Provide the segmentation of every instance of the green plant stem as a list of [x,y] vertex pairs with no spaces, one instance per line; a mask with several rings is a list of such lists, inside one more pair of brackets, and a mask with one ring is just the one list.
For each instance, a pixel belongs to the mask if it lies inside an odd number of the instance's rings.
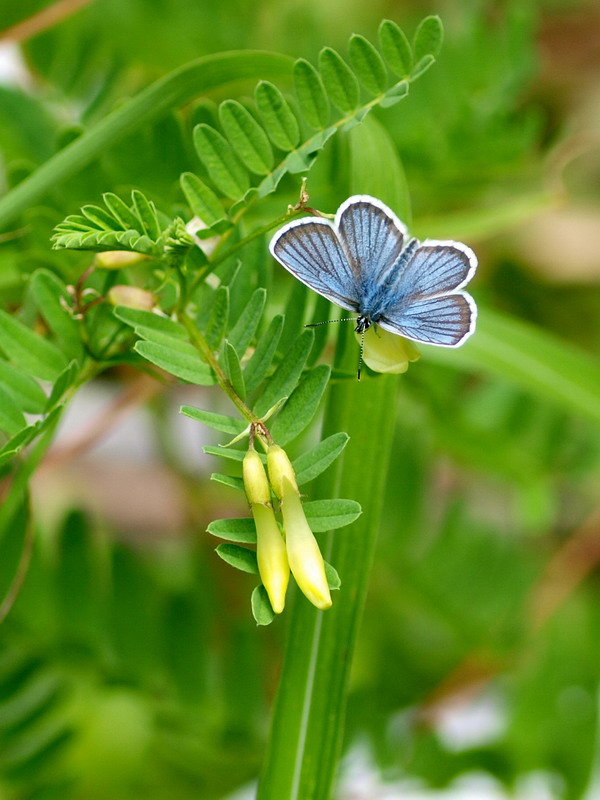
[[[352,654],[363,610],[382,508],[394,423],[397,376],[381,376],[376,378],[366,377],[360,382],[343,382],[331,387],[324,422],[323,437],[342,429],[350,433],[350,441],[336,467],[311,487],[311,496],[346,496],[359,500],[364,511],[359,520],[341,534],[328,534],[323,547],[324,557],[334,565],[342,577],[342,587],[331,609],[325,612],[316,611],[298,592],[294,597],[280,682],[264,768],[258,791],[258,800],[329,800],[342,740],[347,688]],[[342,367],[345,345],[351,344],[344,368],[355,362],[356,351],[353,331],[341,331],[336,366]]]
[[178,317],[179,321],[184,325],[190,336],[191,341],[201,354],[203,359],[212,369],[219,385],[228,396],[244,418],[250,423],[259,423],[259,419],[238,395],[228,379],[217,358],[191,318],[186,313],[180,313]]
[[[212,272],[218,266],[232,255],[240,250],[255,239],[263,235],[274,228],[287,222],[295,213],[299,213],[302,209],[290,211],[275,220],[256,229],[236,243],[224,252],[219,254],[197,273],[187,290],[187,296],[191,296],[199,284],[204,278],[208,272]],[[225,234],[220,244],[226,241]]]
[[112,145],[175,108],[179,107],[208,92],[236,81],[272,77],[290,77],[294,59],[287,56],[260,51],[233,52],[206,56],[182,67],[156,82],[109,115],[79,138],[59,152],[0,200],[0,228],[8,224],[23,210],[31,205],[46,193],[95,159]]

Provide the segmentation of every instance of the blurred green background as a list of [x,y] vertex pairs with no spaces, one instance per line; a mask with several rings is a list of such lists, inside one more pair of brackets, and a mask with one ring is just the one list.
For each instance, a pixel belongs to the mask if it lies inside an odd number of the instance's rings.
[[[499,370],[478,368],[457,353],[427,354],[400,380],[399,412],[384,521],[354,669],[338,800],[401,798],[589,800],[600,797],[599,677],[600,441],[597,412],[584,415],[568,397],[549,396]],[[211,435],[176,413],[181,402],[214,406],[213,394],[197,387],[163,387],[122,369],[81,391],[31,491],[38,514],[31,570],[0,636],[0,800],[111,800],[245,797],[259,772],[280,662],[285,621],[257,630],[247,608],[252,580],[220,563],[204,530],[210,519],[247,513],[233,493],[208,481],[219,465],[199,454]],[[411,196],[415,234],[463,239],[476,249],[481,265],[472,291],[478,301],[538,326],[541,337],[558,337],[596,357],[600,337],[600,6],[590,0],[392,2],[352,0],[220,0],[99,0],[55,3],[7,0],[0,7],[0,188],[5,191],[115,107],[158,78],[199,55],[240,48],[264,48],[314,60],[324,44],[344,51],[352,31],[373,39],[383,16],[412,31],[424,13],[440,13],[447,33],[439,61],[398,105],[375,113],[397,144]],[[0,237],[0,296],[6,309],[20,303],[26,274],[43,265],[72,281],[90,262],[85,253],[52,253],[47,242],[53,224],[102,193],[139,187],[168,212],[180,206],[179,172],[195,168],[189,122],[210,113],[215,97],[166,118],[115,147],[24,214],[18,228]],[[346,194],[344,137],[329,144],[309,180],[311,202],[331,212]],[[5,596],[29,530],[22,519],[2,544],[0,596]],[[298,189],[291,181],[265,204],[277,216]],[[291,290],[287,275],[275,274],[275,297]],[[249,95],[253,86],[241,84],[236,97]]]

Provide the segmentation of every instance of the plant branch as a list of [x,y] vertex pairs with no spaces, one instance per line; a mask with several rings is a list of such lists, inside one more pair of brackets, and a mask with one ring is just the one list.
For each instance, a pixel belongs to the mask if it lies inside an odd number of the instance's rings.
[[188,332],[192,343],[200,353],[203,359],[212,369],[219,385],[228,396],[244,418],[251,424],[256,424],[260,422],[259,418],[251,410],[237,393],[227,377],[217,358],[191,318],[185,313],[180,313],[178,317]]

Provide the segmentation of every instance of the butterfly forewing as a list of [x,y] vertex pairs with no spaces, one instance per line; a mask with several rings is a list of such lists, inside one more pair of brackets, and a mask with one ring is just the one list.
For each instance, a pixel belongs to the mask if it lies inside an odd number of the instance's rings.
[[400,255],[406,236],[406,231],[403,225],[393,212],[382,203],[370,197],[358,195],[350,198],[339,208],[336,217],[336,225],[342,246],[347,255],[350,266],[359,287],[364,287],[369,283],[384,283],[388,274]]
[[476,318],[476,306],[470,295],[464,291],[459,293],[439,296],[401,305],[397,308],[389,309],[379,322],[382,328],[420,342],[448,347],[458,347],[473,332]]
[[347,310],[358,311],[359,303],[359,295],[354,276],[339,239],[331,223],[326,220],[321,220],[308,218],[294,221],[285,226],[273,237],[270,246],[271,253],[282,265],[296,277],[315,291]]

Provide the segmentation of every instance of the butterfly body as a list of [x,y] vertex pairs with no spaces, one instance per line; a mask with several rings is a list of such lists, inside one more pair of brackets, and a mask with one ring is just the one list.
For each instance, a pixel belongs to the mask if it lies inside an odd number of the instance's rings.
[[270,245],[271,254],[289,271],[311,288],[343,308],[358,314],[356,331],[362,333],[374,324],[412,340],[448,347],[458,347],[475,331],[476,305],[463,288],[475,272],[477,261],[474,252],[461,242],[428,240],[422,241],[409,237],[405,226],[381,200],[364,195],[349,197],[339,208],[334,221],[311,217],[292,221],[275,234]]

